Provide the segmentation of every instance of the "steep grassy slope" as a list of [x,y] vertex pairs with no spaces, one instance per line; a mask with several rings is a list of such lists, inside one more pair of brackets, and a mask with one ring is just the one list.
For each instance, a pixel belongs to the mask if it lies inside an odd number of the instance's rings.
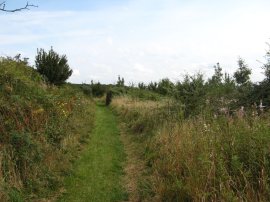
[[[44,83],[42,77],[32,68],[23,63],[5,59],[0,62],[0,197],[2,201],[30,201],[42,197],[49,197],[52,192],[58,189],[61,185],[62,178],[67,172],[71,165],[70,161],[74,156],[79,148],[80,142],[84,139],[83,134],[78,133],[78,129],[86,118],[86,112],[88,117],[87,124],[93,125],[94,109],[94,104],[84,99],[82,94],[77,90],[67,85],[58,88],[53,86],[49,86]],[[89,107],[85,110],[85,105],[91,105],[93,108]]]

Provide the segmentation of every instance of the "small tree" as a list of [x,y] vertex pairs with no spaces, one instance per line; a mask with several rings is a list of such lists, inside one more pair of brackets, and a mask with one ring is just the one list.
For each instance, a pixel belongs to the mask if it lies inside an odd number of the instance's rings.
[[239,69],[234,73],[234,77],[238,85],[243,85],[248,83],[249,82],[250,82],[251,69],[249,69],[247,65],[243,59],[241,58],[238,59],[238,63]]
[[169,80],[168,78],[165,78],[160,81],[159,82],[157,88],[157,92],[163,95],[167,95],[172,94],[173,91],[175,86],[174,87],[174,83]]
[[51,48],[51,49],[48,53],[43,50],[45,49],[42,49],[38,50],[35,63],[36,65],[37,70],[41,75],[45,76],[50,83],[57,85],[63,84],[72,74],[72,70],[70,69],[66,55],[61,56],[58,54]]
[[138,88],[142,90],[146,89],[147,87],[143,82],[139,82],[138,84]]
[[121,78],[119,74],[118,76],[118,80],[116,86],[119,87],[124,87],[125,86],[125,82],[123,77]]
[[151,81],[148,86],[148,89],[154,91],[156,91],[158,86],[158,83],[157,82],[153,82]]
[[206,93],[205,82],[202,74],[198,72],[195,76],[185,75],[184,79],[182,82],[178,82],[176,85],[177,91],[176,98],[178,99],[185,105],[184,112],[185,117],[189,117],[191,115],[196,115],[200,113],[205,106],[205,97]]
[[218,62],[215,66],[214,64],[214,74],[210,80],[209,78],[209,83],[213,84],[214,85],[219,85],[223,82],[222,81],[223,76],[222,69],[219,63]]

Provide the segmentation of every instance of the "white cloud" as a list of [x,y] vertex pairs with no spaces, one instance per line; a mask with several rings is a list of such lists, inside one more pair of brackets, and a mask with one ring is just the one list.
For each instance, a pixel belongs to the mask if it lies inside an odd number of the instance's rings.
[[138,63],[136,63],[135,65],[134,63],[134,68],[132,68],[136,71],[138,71],[144,73],[153,73],[153,71],[151,69],[147,68],[142,64]]
[[36,48],[42,48],[49,49],[52,45],[57,52],[67,55],[71,68],[76,67],[70,81],[79,83],[88,82],[92,79],[107,83],[112,83],[117,80],[117,75],[124,76],[126,81],[131,81],[135,82],[142,81],[158,80],[164,77],[176,79],[186,72],[193,73],[200,70],[208,77],[213,71],[212,66],[218,61],[227,72],[232,73],[237,67],[236,59],[241,55],[253,69],[253,81],[262,79],[260,64],[256,60],[262,60],[265,53],[265,42],[270,36],[270,28],[267,24],[270,16],[268,9],[269,1],[246,1],[235,3],[235,1],[209,3],[205,0],[204,4],[191,2],[181,4],[175,0],[166,1],[158,0],[155,5],[161,5],[156,10],[152,10],[153,1],[133,0],[123,6],[89,11],[78,11],[30,12],[11,15],[0,15],[1,27],[6,28],[0,30],[0,53],[4,55],[21,51],[33,62],[36,52]]
[[110,46],[113,45],[113,41],[112,37],[107,37],[107,42]]
[[80,76],[80,72],[79,69],[75,69],[74,68],[73,73],[72,75],[76,76]]

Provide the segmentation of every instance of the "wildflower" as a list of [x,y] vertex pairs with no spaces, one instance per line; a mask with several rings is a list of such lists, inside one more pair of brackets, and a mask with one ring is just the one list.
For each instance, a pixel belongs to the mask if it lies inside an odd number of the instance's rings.
[[204,132],[209,132],[210,130],[210,124],[208,124],[204,123]]
[[259,106],[260,112],[263,112],[265,107],[265,105],[264,107],[261,99],[260,101],[260,105]]

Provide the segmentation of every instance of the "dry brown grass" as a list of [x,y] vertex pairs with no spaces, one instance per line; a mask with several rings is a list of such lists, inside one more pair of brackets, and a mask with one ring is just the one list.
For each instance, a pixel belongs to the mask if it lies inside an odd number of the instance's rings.
[[[195,118],[178,121],[168,118],[168,116],[157,116],[163,113],[167,113],[167,109],[163,110],[165,105],[159,103],[159,109],[156,102],[150,102],[136,101],[125,98],[119,98],[113,101],[113,107],[123,119],[129,129],[136,134],[144,134],[140,136],[136,135],[135,141],[140,144],[143,151],[146,168],[150,171],[147,176],[142,175],[140,179],[148,186],[139,186],[139,194],[140,200],[153,201],[270,201],[270,186],[269,182],[270,170],[268,166],[270,162],[269,157],[270,139],[269,114],[259,117],[251,117],[247,116],[240,119],[236,117],[232,118],[223,117],[213,118],[201,115]],[[136,166],[131,163],[131,174]],[[139,185],[138,180],[130,183]],[[139,126],[143,129],[139,131],[137,126]],[[134,142],[134,137],[129,139]],[[154,109],[158,112],[153,114]]]
[[146,109],[150,110],[159,108],[166,105],[167,103],[167,101],[166,100],[160,101],[153,101],[149,100],[145,101],[142,101],[138,99],[133,99],[129,97],[117,97],[113,99],[112,104],[114,106],[127,108],[132,109]]
[[132,136],[128,132],[126,127],[123,123],[120,128],[121,132],[121,140],[124,146],[124,149],[127,156],[127,161],[124,168],[125,175],[124,180],[124,184],[127,191],[129,195],[129,202],[137,202],[141,201],[141,199],[139,191],[139,180],[142,179],[142,176],[145,171],[145,162],[142,158],[142,153],[143,149],[139,144],[134,141]]

